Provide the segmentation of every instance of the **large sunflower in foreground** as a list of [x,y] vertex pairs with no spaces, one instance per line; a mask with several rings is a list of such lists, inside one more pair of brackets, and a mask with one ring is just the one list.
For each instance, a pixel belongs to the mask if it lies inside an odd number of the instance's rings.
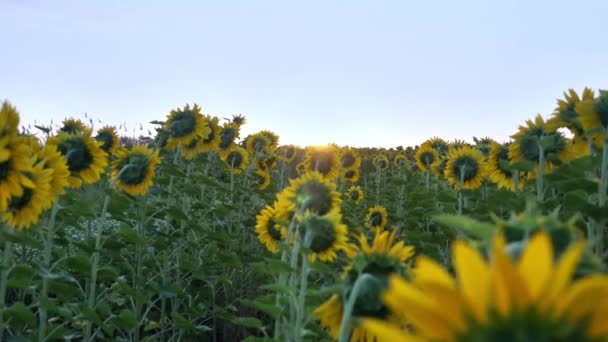
[[306,147],[305,160],[306,171],[309,172],[318,171],[325,179],[334,180],[339,174],[340,163],[339,152],[333,145],[322,147],[316,146]]
[[500,234],[495,238],[490,261],[486,262],[477,250],[461,241],[455,242],[452,258],[457,275],[456,280],[439,263],[424,257],[419,257],[412,281],[407,281],[397,276],[391,277],[388,289],[383,296],[384,302],[395,314],[407,319],[414,326],[413,335],[403,332],[398,325],[380,320],[366,320],[362,325],[382,337],[379,341],[550,341],[608,341],[608,275],[592,275],[572,282],[573,273],[585,247],[585,242],[579,242],[573,245],[555,262],[549,234],[540,231],[532,237],[519,259],[514,261],[508,254],[504,239]]
[[374,157],[372,162],[377,171],[383,172],[387,170],[390,164],[388,158],[385,154],[379,154]]
[[600,90],[598,98],[593,98],[593,96],[582,101],[576,105],[576,111],[579,115],[579,119],[585,131],[592,136],[597,146],[602,146],[608,138],[608,90]]
[[70,172],[66,161],[62,154],[57,149],[55,145],[45,145],[37,154],[39,160],[46,169],[52,170],[52,176],[49,193],[51,197],[55,200],[57,196],[64,194],[66,189],[69,185]]
[[337,260],[337,253],[341,250],[346,251],[348,248],[348,229],[346,225],[341,222],[341,215],[338,208],[322,216],[314,214],[308,211],[296,218],[299,220],[298,229],[305,247],[310,251],[308,256],[311,261],[319,260],[324,262]]
[[152,184],[156,166],[160,163],[159,152],[142,145],[135,145],[129,149],[125,148],[121,149],[115,154],[116,158],[113,162],[112,178],[116,187],[121,189],[129,194],[133,196],[144,195]]
[[351,200],[358,204],[363,200],[364,194],[362,188],[359,186],[351,186],[346,192],[346,197]]
[[255,229],[259,239],[271,253],[277,253],[279,250],[279,242],[286,237],[287,229],[279,224],[276,217],[274,207],[270,206],[265,206],[256,217],[256,225]]
[[320,322],[321,326],[328,328],[331,338],[338,340],[344,308],[344,304],[352,294],[355,283],[359,277],[366,274],[366,278],[362,278],[364,291],[360,291],[355,301],[349,324],[351,331],[349,342],[370,342],[379,337],[373,332],[368,330],[358,323],[364,318],[373,318],[387,320],[396,324],[405,323],[395,315],[391,315],[387,307],[382,303],[381,294],[386,288],[388,283],[388,277],[392,274],[406,275],[406,263],[414,254],[414,247],[405,245],[403,241],[395,242],[395,231],[385,231],[375,235],[373,242],[369,244],[364,234],[359,237],[359,247],[349,253],[350,260],[343,274],[345,289],[342,293],[332,295],[329,299],[314,310],[314,315]]
[[365,219],[365,224],[372,228],[376,231],[381,231],[386,225],[388,221],[388,216],[387,209],[379,205],[374,205],[376,206],[371,207],[368,212]]
[[457,189],[475,189],[481,186],[483,180],[486,174],[486,166],[483,155],[480,151],[473,147],[466,146],[458,149],[451,149],[446,156],[447,160],[445,168],[444,175],[449,183]]
[[414,157],[416,161],[416,164],[420,170],[427,171],[431,171],[432,164],[439,162],[439,155],[436,149],[435,149],[429,144],[424,144],[420,146],[416,152]]
[[279,204],[277,208],[278,212],[298,212],[302,213],[309,211],[318,215],[325,215],[334,210],[340,208],[341,202],[340,194],[336,189],[336,185],[332,182],[327,180],[318,172],[308,172],[298,178],[290,180],[290,186],[284,189],[278,196],[278,200]]
[[26,140],[19,136],[11,137],[0,138],[0,151],[4,151],[0,163],[0,210],[5,209],[11,196],[23,196],[24,187],[28,188],[32,188],[36,185],[23,173],[32,171],[33,161],[30,157],[30,149]]
[[242,172],[248,167],[249,163],[249,155],[247,151],[243,148],[239,146],[235,146],[222,155],[222,159],[226,164],[229,170],[237,174]]
[[203,139],[207,137],[211,130],[206,124],[205,119],[200,111],[200,107],[196,104],[191,108],[187,103],[183,109],[178,108],[171,111],[165,123],[164,128],[168,133],[169,137],[167,141],[167,147],[172,148],[176,148],[180,145],[189,145],[195,138]]
[[105,167],[107,164],[107,155],[101,148],[102,143],[95,140],[88,133],[82,134],[71,134],[64,132],[60,132],[57,136],[49,138],[47,144],[55,147],[65,158],[71,174],[69,179],[70,187],[77,188],[81,187],[83,183],[88,184],[95,183],[100,179]]
[[25,173],[30,177],[33,187],[24,187],[20,195],[11,195],[8,200],[6,208],[1,211],[0,217],[10,226],[16,229],[25,229],[37,222],[43,211],[50,206],[54,198],[51,193],[52,169],[45,169],[43,164],[40,163],[30,171]]
[[117,133],[115,128],[112,126],[105,126],[97,131],[97,136],[95,136],[95,140],[102,142],[101,149],[110,155],[111,155],[119,148],[121,144],[120,139]]

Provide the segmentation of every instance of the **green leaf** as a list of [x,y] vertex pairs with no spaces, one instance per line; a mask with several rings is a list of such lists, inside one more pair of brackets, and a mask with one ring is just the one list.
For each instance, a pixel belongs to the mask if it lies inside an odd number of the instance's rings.
[[263,324],[259,319],[252,317],[237,317],[237,318],[233,320],[233,323],[237,325],[243,326],[248,328],[252,328],[262,330],[263,328]]
[[7,282],[7,286],[14,288],[24,289],[31,285],[32,285],[32,278],[35,274],[35,270],[30,266],[26,264],[16,264],[13,268],[10,274]]
[[142,238],[136,230],[127,223],[121,222],[116,232],[119,238],[127,242],[132,243],[136,245],[142,245],[145,243],[145,239]]
[[120,311],[119,315],[115,317],[112,321],[114,324],[120,328],[129,330],[134,329],[137,325],[137,320],[135,314],[128,310],[124,309]]
[[282,310],[281,308],[276,306],[273,302],[273,304],[264,303],[259,301],[244,300],[240,301],[245,305],[250,307],[255,308],[267,314],[273,318],[277,317],[281,314]]
[[523,161],[515,163],[510,164],[510,169],[515,170],[523,171],[527,171],[531,172],[534,171],[536,164],[535,162],[525,160],[527,161]]
[[6,317],[14,323],[17,322],[21,324],[27,324],[31,326],[36,326],[36,318],[34,314],[24,303],[20,302],[16,302],[5,311]]
[[72,256],[65,259],[65,264],[68,269],[73,272],[84,274],[89,274],[91,269],[91,261],[89,256],[81,255]]
[[463,216],[442,214],[434,217],[434,221],[453,229],[460,230],[472,236],[486,240],[491,238],[495,230],[495,226],[491,224],[479,222],[473,219]]

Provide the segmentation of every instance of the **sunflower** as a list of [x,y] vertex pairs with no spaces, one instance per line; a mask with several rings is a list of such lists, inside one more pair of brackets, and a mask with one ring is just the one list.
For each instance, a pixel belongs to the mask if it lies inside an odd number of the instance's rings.
[[[1,212],[2,219],[10,226],[16,229],[25,229],[37,222],[43,211],[51,205],[53,197],[50,191],[53,171],[50,169],[45,169],[43,164],[39,163],[29,171],[25,173],[29,178],[33,186],[28,188],[24,186],[22,192],[18,195],[13,194],[9,196],[6,207]],[[34,158],[30,158],[33,162]]]
[[295,166],[296,173],[300,176],[305,174],[306,172],[306,164],[304,161],[299,163]]
[[[4,137],[12,137],[17,136],[20,119],[17,109],[13,106],[7,101],[3,101],[0,110],[0,139]],[[0,155],[1,158],[1,152]]]
[[360,167],[361,163],[361,158],[358,152],[354,149],[350,148],[347,148],[342,151],[340,159],[340,165],[342,169],[357,169]]
[[608,90],[600,90],[598,98],[593,97],[592,92],[587,98],[576,105],[576,111],[579,115],[579,119],[583,128],[595,141],[596,145],[601,146],[608,138]]
[[0,163],[0,210],[6,209],[9,204],[10,197],[18,197],[23,196],[24,188],[32,188],[36,185],[24,173],[32,171],[34,159],[30,158],[30,149],[26,140],[18,136],[8,137],[0,138],[0,151],[4,151]]
[[273,132],[267,130],[263,130],[259,132],[259,133],[263,135],[268,139],[270,143],[268,147],[269,152],[270,151],[274,151],[278,148],[279,136]]
[[538,164],[541,150],[540,145],[541,139],[552,139],[552,144],[544,149],[546,160],[547,172],[551,169],[553,165],[569,161],[579,156],[580,151],[573,147],[577,147],[568,139],[564,137],[562,133],[547,126],[543,118],[538,114],[533,122],[532,120],[526,120],[526,126],[519,126],[518,132],[512,136],[514,141],[509,147],[509,157],[513,163],[518,163],[524,161],[530,161]]
[[582,124],[581,124],[579,115],[576,111],[576,105],[582,101],[594,99],[594,93],[592,89],[585,87],[582,94],[582,99],[573,89],[569,89],[568,92],[564,92],[564,99],[557,99],[557,106],[552,114],[552,118],[547,121],[547,126],[553,129],[566,128],[573,134],[575,139],[579,139],[583,137],[584,131]]
[[354,183],[358,181],[360,176],[360,172],[358,168],[356,169],[346,169],[342,170],[341,176],[344,181],[350,183]]
[[445,172],[445,170],[447,163],[447,159],[444,155],[444,157],[441,157],[438,161],[431,165],[431,169],[435,175],[436,174],[438,176],[443,177]]
[[406,154],[404,153],[398,153],[395,157],[393,161],[394,166],[399,169],[407,168],[409,164],[408,158]]
[[337,191],[334,183],[325,179],[319,172],[309,172],[298,178],[290,180],[290,186],[284,189],[278,196],[279,204],[277,208],[277,212],[298,212],[303,213],[308,211],[321,216],[340,208],[341,202],[340,195]]
[[481,184],[486,174],[486,165],[483,154],[475,148],[467,146],[457,149],[451,149],[446,157],[447,161],[444,174],[448,182],[457,189],[475,189],[481,186]]
[[119,148],[121,144],[120,139],[117,133],[115,128],[112,126],[105,126],[97,131],[97,136],[95,136],[95,140],[102,142],[101,149],[104,150],[107,154],[111,155]]
[[235,140],[236,140],[239,134],[239,128],[233,123],[224,123],[220,130],[220,140],[218,146],[219,153],[222,155],[229,152],[232,147],[236,146]]
[[506,167],[511,163],[508,155],[510,143],[501,144],[495,143],[491,146],[491,150],[487,160],[487,170],[490,180],[498,185],[499,187],[510,190],[514,190],[513,172]]
[[407,281],[397,276],[390,277],[388,290],[383,295],[384,302],[395,314],[408,319],[414,327],[413,336],[402,332],[397,325],[379,320],[366,320],[362,325],[387,340],[425,341],[606,341],[608,337],[608,314],[606,298],[608,298],[608,277],[604,275],[593,275],[574,281],[570,280],[585,247],[585,242],[579,242],[573,245],[555,262],[550,239],[547,233],[539,232],[532,237],[518,261],[513,260],[508,254],[504,239],[499,233],[494,240],[490,262],[486,262],[477,250],[460,241],[454,243],[453,260],[457,275],[457,281],[438,263],[428,258],[420,257],[413,272],[414,280]]
[[219,124],[219,118],[214,116],[206,115],[204,119],[208,128],[209,128],[209,132],[206,137],[201,138],[198,142],[199,153],[211,152],[217,150],[220,143],[220,134],[221,128]]
[[415,156],[416,164],[420,170],[426,171],[430,171],[433,164],[439,161],[439,155],[436,149],[431,146],[431,144],[424,144],[416,151]]
[[247,151],[251,154],[259,153],[264,152],[270,147],[271,143],[270,139],[262,132],[259,132],[248,136],[245,140],[245,144]]
[[167,142],[167,147],[172,148],[176,148],[180,145],[188,145],[195,139],[203,139],[207,137],[211,130],[206,124],[205,118],[200,112],[200,108],[196,103],[191,109],[188,103],[183,109],[178,108],[171,111],[165,123],[164,128],[169,134]]
[[58,130],[61,132],[65,132],[71,134],[83,134],[88,133],[89,135],[91,130],[81,121],[81,120],[73,118],[67,118],[62,122],[63,126]]
[[373,160],[373,164],[377,171],[383,172],[387,170],[390,164],[388,159],[386,155],[384,154],[379,154],[375,156]]
[[312,146],[306,148],[305,161],[304,161],[307,173],[308,172],[318,171],[326,179],[333,180],[339,175],[340,159],[338,151],[332,144],[324,147]]
[[292,162],[296,157],[297,153],[297,149],[295,146],[291,145],[287,145],[285,146],[280,146],[278,154],[279,158],[288,163]]
[[277,222],[277,220],[274,207],[268,205],[262,209],[256,217],[256,227],[255,227],[258,238],[270,252],[275,253],[279,252],[279,242],[286,237],[287,230]]
[[236,126],[235,127],[239,128],[246,123],[246,117],[241,114],[235,114],[237,115],[233,115],[232,118],[231,123]]
[[449,151],[449,149],[458,149],[464,147],[470,147],[471,145],[465,141],[460,139],[456,139],[450,143],[449,144],[448,153]]
[[431,147],[436,150],[439,155],[441,156],[445,155],[448,151],[450,146],[449,145],[446,141],[438,137],[434,137],[430,139],[429,139],[422,144],[421,148],[423,144]]
[[375,205],[369,209],[365,219],[365,224],[372,228],[377,232],[383,230],[386,225],[388,221],[388,216],[387,209],[379,205]]
[[136,145],[129,148],[121,148],[115,153],[116,158],[112,164],[112,178],[116,187],[121,189],[126,192],[131,196],[144,195],[152,184],[155,173],[156,166],[160,163],[159,152],[142,145]]
[[308,210],[304,214],[297,217],[298,223],[298,229],[305,247],[311,252],[308,255],[311,261],[319,260],[325,262],[336,260],[338,251],[342,250],[345,251],[348,247],[348,227],[341,222],[341,215],[338,207],[324,215],[317,215]]
[[62,154],[57,150],[56,146],[46,144],[37,154],[39,161],[43,164],[44,168],[52,170],[52,177],[50,185],[49,194],[53,199],[53,201],[59,196],[64,194],[66,189],[69,185],[70,172],[66,161]]
[[346,192],[346,197],[351,200],[358,204],[362,201],[364,196],[362,188],[359,186],[351,186]]
[[65,158],[71,173],[69,180],[70,187],[77,188],[81,187],[83,183],[90,184],[97,182],[101,177],[107,164],[107,155],[101,148],[102,143],[92,139],[89,133],[81,134],[71,134],[64,132],[60,132],[57,136],[49,138],[47,144],[55,147]]
[[259,190],[264,190],[270,185],[271,177],[270,172],[267,170],[261,170],[257,169],[255,175],[256,179],[256,183],[258,187]]
[[249,155],[247,151],[243,148],[235,145],[231,149],[222,154],[222,159],[226,164],[229,170],[234,173],[239,174],[247,168],[249,164]]
[[475,147],[480,151],[481,151],[483,155],[487,158],[489,155],[493,144],[496,143],[492,138],[488,137],[484,137],[479,139],[475,137],[473,139],[475,143]]
[[[414,255],[414,247],[405,245],[403,241],[395,243],[395,231],[385,231],[375,235],[373,242],[369,244],[363,234],[359,238],[360,246],[350,253],[350,262],[346,267],[343,273],[343,281],[346,289],[341,293],[332,295],[329,299],[314,310],[314,315],[320,322],[321,326],[328,328],[330,334],[333,339],[338,339],[339,335],[344,308],[344,304],[353,293],[354,286],[358,279],[363,283],[364,292],[359,291],[355,300],[349,323],[352,330],[349,341],[354,342],[362,342],[375,341],[379,336],[357,323],[366,318],[386,319],[397,324],[403,324],[403,320],[399,319],[396,315],[391,315],[388,309],[381,301],[381,293],[387,288],[389,275],[397,273],[402,275],[406,274],[406,262]],[[361,275],[366,275],[365,279]]]

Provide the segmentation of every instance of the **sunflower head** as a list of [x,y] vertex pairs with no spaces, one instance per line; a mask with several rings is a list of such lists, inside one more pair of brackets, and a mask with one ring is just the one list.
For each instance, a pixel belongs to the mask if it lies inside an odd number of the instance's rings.
[[[570,89],[566,92],[564,92],[564,99],[557,99],[557,106],[552,114],[552,118],[547,121],[547,126],[551,129],[568,128],[577,139],[583,136],[584,132],[578,113],[576,111],[576,106],[581,100],[581,99],[574,89]],[[593,91],[589,88],[585,88],[583,92],[583,101],[589,98],[593,98]]]
[[295,158],[297,154],[297,148],[293,145],[285,145],[287,146],[282,146],[279,148],[279,152],[277,153],[280,159],[281,159],[288,163],[292,162]]
[[343,150],[340,159],[340,164],[342,169],[352,169],[359,168],[361,164],[361,158],[359,154],[356,150],[351,148],[348,148]]
[[326,179],[332,180],[337,177],[340,164],[340,160],[338,150],[332,144],[324,147],[319,147],[315,146],[307,147],[306,152],[305,161],[306,171],[311,172],[317,171]]
[[133,196],[144,195],[152,184],[156,166],[160,163],[159,152],[141,145],[135,145],[129,149],[125,148],[120,149],[116,154],[116,158],[113,163],[112,177],[116,187],[121,189],[129,194]]
[[120,146],[120,139],[117,133],[115,128],[112,126],[106,126],[97,131],[97,136],[95,136],[95,140],[102,142],[101,149],[110,155],[112,155]]
[[5,209],[11,196],[22,196],[24,187],[31,188],[36,187],[31,178],[24,175],[31,171],[36,160],[30,157],[31,151],[27,140],[20,136],[8,137],[0,138],[0,210]]
[[3,101],[0,110],[0,139],[4,137],[12,137],[17,136],[20,118],[17,109],[13,106],[7,101]]
[[374,229],[374,231],[379,231],[383,230],[386,225],[388,221],[388,214],[386,208],[379,205],[375,205],[369,209],[367,214],[365,220],[366,225]]
[[278,147],[279,141],[279,136],[273,132],[267,130],[263,130],[259,132],[263,135],[268,139],[269,143],[268,149],[271,151],[275,151]]
[[235,173],[240,173],[248,167],[249,163],[249,155],[247,151],[243,148],[235,145],[234,147],[224,153],[222,158],[227,165],[229,170]]
[[489,262],[474,248],[459,240],[453,244],[452,258],[456,273],[456,279],[442,266],[429,258],[419,257],[413,270],[413,280],[407,280],[395,275],[390,278],[388,289],[383,295],[384,302],[395,315],[408,319],[412,326],[412,333],[406,332],[393,323],[380,320],[368,320],[363,323],[364,327],[380,335],[407,340],[467,341],[602,341],[608,339],[606,300],[608,296],[608,275],[594,275],[572,282],[573,273],[585,246],[585,242],[578,242],[567,249],[559,259],[555,258],[549,235],[543,232],[533,235],[517,261],[508,255],[504,237],[500,233],[495,237]]
[[229,150],[233,146],[235,146],[235,140],[239,134],[239,130],[238,126],[233,123],[225,123],[220,130],[220,138],[218,146],[221,152]]
[[431,147],[436,150],[439,155],[441,156],[447,153],[450,146],[450,144],[444,140],[438,137],[434,137],[430,139],[429,139],[422,144],[423,145],[427,145]]
[[599,90],[599,96],[595,98],[590,90],[591,95],[576,105],[575,110],[579,115],[579,119],[585,132],[595,140],[597,146],[601,146],[608,137],[608,90]]
[[58,130],[61,132],[65,132],[69,134],[81,134],[90,133],[90,130],[81,120],[73,118],[66,118],[62,123],[62,127]]
[[354,183],[358,181],[360,176],[360,172],[359,169],[346,169],[342,170],[342,179],[346,182],[350,183]]
[[407,155],[404,153],[400,153],[396,155],[393,161],[394,166],[399,169],[401,169],[408,168],[409,164],[409,161]]
[[487,158],[489,155],[493,144],[496,143],[493,139],[489,137],[485,137],[481,138],[474,137],[473,139],[475,143],[475,147],[482,152],[483,155]]
[[235,125],[236,127],[240,127],[246,123],[246,117],[241,114],[235,114],[237,115],[233,115],[232,118],[231,123]]
[[433,164],[439,162],[439,154],[436,149],[431,146],[430,142],[419,147],[415,154],[416,165],[418,166],[418,169],[425,171],[430,171]]
[[258,169],[254,175],[255,180],[259,190],[265,190],[270,184],[271,179],[270,172],[267,170],[260,170]]
[[466,146],[458,149],[451,149],[446,157],[447,161],[444,174],[449,183],[458,189],[475,189],[481,186],[482,181],[486,173],[486,165],[483,154],[478,150],[472,147]]
[[334,209],[325,215],[320,216],[312,213],[311,211],[307,211],[297,217],[298,223],[298,230],[303,242],[303,246],[309,250],[309,257],[312,262],[318,259],[321,261],[332,261],[336,260],[338,251],[345,251],[348,246],[348,229],[341,221],[341,215],[338,209]]
[[495,142],[491,147],[490,153],[487,159],[487,170],[490,180],[502,188],[513,190],[514,188],[513,172],[509,166],[510,162],[509,153],[509,147],[510,143],[500,144]]
[[279,252],[279,242],[285,238],[287,230],[284,226],[281,226],[277,220],[274,207],[270,206],[264,207],[256,217],[256,231],[258,238],[270,252],[275,253]]
[[347,191],[345,195],[346,198],[351,200],[358,204],[363,200],[363,196],[364,196],[362,188],[359,186],[351,186]]
[[54,198],[65,193],[65,190],[69,185],[70,172],[66,160],[61,153],[57,150],[56,146],[46,144],[38,153],[38,160],[42,163],[44,168],[52,170],[52,176],[49,193]]
[[278,195],[279,201],[285,207],[284,211],[295,211],[301,213],[309,211],[314,214],[322,216],[340,208],[341,200],[334,183],[323,178],[321,174],[317,172],[309,172],[296,179],[290,180],[290,186],[286,188]]
[[251,154],[266,152],[271,146],[271,142],[269,138],[263,132],[259,132],[248,136],[245,139],[245,144],[247,151]]
[[375,156],[373,160],[373,164],[377,171],[383,172],[387,170],[389,165],[389,161],[386,155],[384,154],[379,154]]
[[168,134],[167,146],[170,148],[176,148],[180,145],[184,146],[189,144],[196,138],[204,139],[210,134],[210,128],[207,126],[203,116],[200,111],[200,107],[195,103],[191,109],[190,104],[186,104],[183,109],[178,108],[171,111],[165,122],[164,128]]

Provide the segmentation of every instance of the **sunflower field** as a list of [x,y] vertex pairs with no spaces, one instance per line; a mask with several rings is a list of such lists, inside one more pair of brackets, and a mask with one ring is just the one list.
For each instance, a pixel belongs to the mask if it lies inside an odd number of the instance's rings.
[[379,341],[608,341],[608,189],[608,91],[585,88],[581,93],[566,91],[551,114],[536,116],[514,128],[510,141],[496,141],[489,137],[449,141],[435,136],[414,146],[385,149],[330,145],[301,147],[280,144],[278,134],[265,130],[243,137],[244,115],[222,118],[203,113],[197,104],[177,108],[152,123],[157,129],[154,137],[120,137],[116,127],[93,128],[93,123],[67,117],[59,126],[20,127],[23,118],[13,104],[3,101],[0,114],[0,341],[351,341],[366,342]]

